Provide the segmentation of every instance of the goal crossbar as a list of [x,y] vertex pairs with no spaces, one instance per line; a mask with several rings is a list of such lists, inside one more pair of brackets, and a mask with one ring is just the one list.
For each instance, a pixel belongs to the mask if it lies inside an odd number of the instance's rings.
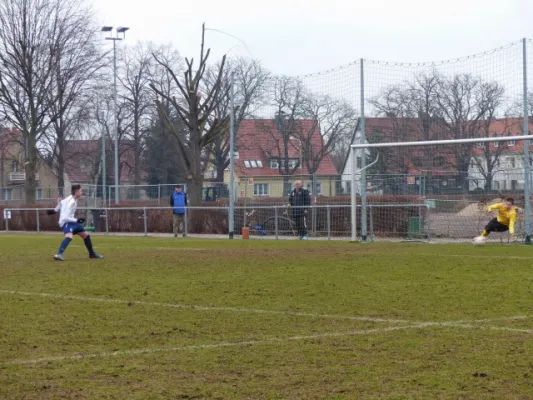
[[524,140],[533,140],[533,135],[518,135],[520,136],[485,137],[461,139],[440,140],[422,141],[398,142],[367,143],[355,144],[351,144],[352,149],[376,148],[385,147],[396,147],[419,146],[454,144],[482,143],[489,142],[523,141]]

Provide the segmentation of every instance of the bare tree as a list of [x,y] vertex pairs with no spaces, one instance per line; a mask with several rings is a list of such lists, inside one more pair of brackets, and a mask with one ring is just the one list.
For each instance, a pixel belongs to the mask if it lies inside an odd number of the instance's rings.
[[[502,112],[501,108],[504,101],[504,88],[496,82],[484,82],[480,79],[469,74],[459,74],[449,77],[443,76],[437,70],[430,73],[415,75],[412,80],[386,89],[375,99],[371,103],[379,116],[385,117],[380,128],[373,133],[376,141],[429,140],[474,138],[492,136],[493,124]],[[381,165],[384,173],[388,169],[397,173],[406,173],[416,167],[422,175],[430,175],[437,169],[459,178],[461,187],[468,190],[468,172],[471,161],[476,164],[480,173],[485,176],[486,187],[489,191],[502,149],[485,145],[483,157],[474,157],[474,145],[464,144],[452,146],[429,146],[421,150],[414,150],[410,154],[396,152],[394,148],[382,150],[386,154]],[[501,121],[503,129],[507,129],[507,124]]]
[[150,44],[139,43],[135,47],[125,49],[121,55],[122,73],[118,75],[122,94],[121,98],[124,106],[125,116],[129,123],[124,135],[132,140],[132,147],[134,159],[133,172],[134,170],[134,184],[139,185],[141,182],[141,173],[142,169],[141,165],[143,152],[145,147],[145,139],[150,128],[151,118],[154,114],[154,102],[153,91],[149,88],[150,82],[153,78],[154,60],[151,53],[160,51]]
[[[413,79],[385,89],[378,97],[370,101],[377,115],[385,118],[382,123],[379,141],[404,141],[431,140],[438,139],[440,118],[439,106],[437,100],[437,96],[441,78],[437,71],[429,73],[416,74]],[[406,172],[409,164],[419,169],[421,175],[425,174],[430,171],[434,164],[433,156],[437,151],[433,146],[426,148],[423,154],[413,155],[406,158],[393,149],[380,149],[381,159],[379,164],[383,167],[381,172],[385,172],[387,163],[396,173]]]
[[67,34],[80,29],[78,24],[82,15],[88,8],[84,0],[5,0],[0,3],[0,111],[6,119],[22,133],[25,147],[25,170],[26,176],[25,189],[26,201],[30,204],[35,202],[36,174],[40,159],[37,145],[51,125],[59,118],[58,112],[62,107],[54,111],[59,95],[68,96],[65,92],[59,89],[60,82],[57,78],[58,71],[65,70],[68,65],[61,65],[61,60],[70,55],[78,73],[81,65],[74,62],[82,49],[77,48],[78,53],[70,53],[78,45],[88,45],[79,41],[77,35]]
[[[480,79],[475,77],[470,74],[458,74],[452,77],[441,79],[437,96],[437,100],[439,107],[439,111],[442,117],[442,139],[459,139],[479,137],[481,134],[482,120],[487,111],[485,105],[481,103],[481,98],[477,96],[481,83]],[[449,157],[453,158],[453,166],[456,168],[461,187],[466,190],[468,189],[468,171],[472,154],[473,144],[454,145],[453,148],[448,147],[441,149],[440,153],[445,158]]]
[[[506,118],[497,120],[498,115],[504,102],[504,88],[496,82],[488,82],[480,84],[476,91],[476,103],[480,113],[482,113],[482,117],[479,135],[480,137],[503,136],[507,133],[511,125],[511,121]],[[482,146],[478,146],[481,157],[477,156],[476,151],[473,151],[471,160],[477,170],[484,178],[484,190],[488,192],[492,191],[493,180],[496,173],[500,171],[500,160],[505,148],[505,143],[500,143],[496,145],[485,142]]]
[[[233,75],[234,85],[234,102],[235,106],[234,110],[235,132],[237,136],[240,124],[244,119],[253,118],[258,110],[265,102],[267,86],[270,79],[270,73],[262,67],[258,61],[239,58],[227,62],[226,72],[224,76],[224,85],[231,85],[232,74]],[[211,160],[216,170],[217,181],[223,181],[224,172],[229,165],[229,153],[230,147],[229,136],[229,130],[224,135],[220,135],[213,143],[211,147]],[[213,117],[218,117],[230,114],[230,97],[228,96],[220,100],[215,110]],[[207,80],[210,86],[215,85],[217,78],[218,66],[207,70]],[[235,151],[240,150],[235,145]],[[235,138],[236,144],[238,143],[236,136]]]
[[[173,184],[185,182],[186,170],[179,146],[178,135],[186,141],[188,132],[187,128],[173,109],[169,100],[180,95],[179,90],[168,70],[156,62],[152,70],[151,85],[157,86],[158,92],[165,93],[165,98],[153,93],[152,97],[158,106],[151,109],[152,113],[149,132],[146,137],[143,160],[149,184]],[[184,69],[183,63],[178,53],[170,47],[161,47],[154,50],[161,61],[179,76]],[[168,126],[172,124],[172,130]]]
[[[188,192],[191,205],[198,205],[201,200],[201,196],[203,180],[203,170],[205,155],[214,141],[226,132],[229,119],[228,116],[213,116],[215,110],[224,97],[228,95],[229,87],[224,81],[225,56],[222,58],[215,83],[208,89],[205,80],[208,59],[210,54],[210,50],[204,51],[204,44],[205,28],[203,25],[199,65],[195,71],[194,59],[185,59],[187,67],[183,77],[179,78],[174,69],[156,54],[153,55],[157,62],[171,75],[173,83],[179,88],[179,97],[172,96],[160,90],[157,85],[152,83],[151,86],[158,96],[158,106],[163,114],[167,128],[171,130],[178,139],[180,152],[186,168],[188,180]],[[171,109],[179,118],[188,129],[188,135],[183,135],[172,122],[172,116],[168,109],[163,108],[160,98],[169,103]]]
[[96,79],[100,78],[99,72],[103,67],[105,54],[100,51],[100,47],[97,42],[99,38],[99,31],[93,22],[92,15],[89,9],[80,3],[76,8],[70,11],[69,22],[60,33],[53,52],[57,59],[54,90],[47,95],[50,103],[50,118],[52,122],[53,140],[55,140],[54,155],[58,180],[58,188],[64,188],[65,162],[65,141],[79,128],[79,124],[86,123],[89,117],[87,110],[90,98],[87,94]]
[[338,143],[342,142],[343,138],[350,134],[354,131],[357,121],[355,110],[346,102],[333,99],[328,96],[324,96],[308,94],[302,104],[302,120],[297,125],[296,137],[300,140],[303,151],[302,160],[307,169],[308,173],[312,175],[316,173],[325,157],[329,155],[331,149]]
[[[277,168],[284,181],[283,193],[289,192],[289,179],[298,169],[303,170],[303,146],[300,140],[297,136],[299,132],[298,121],[302,114],[302,104],[306,95],[303,83],[298,79],[287,77],[276,77],[272,82],[271,97],[270,101],[275,111],[274,120],[259,120],[256,124],[256,140],[262,144],[262,150],[267,157],[269,163],[277,164]],[[294,157],[295,153],[302,156]]]

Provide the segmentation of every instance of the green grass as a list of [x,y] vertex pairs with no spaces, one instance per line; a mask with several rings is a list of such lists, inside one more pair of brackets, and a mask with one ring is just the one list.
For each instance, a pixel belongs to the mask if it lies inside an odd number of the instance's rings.
[[409,244],[356,244],[337,242],[206,240],[93,236],[95,248],[107,257],[103,260],[88,260],[82,240],[76,238],[66,252],[66,263],[51,260],[61,239],[60,235],[0,235],[0,399],[533,399],[533,256],[531,247],[491,245],[484,246]]

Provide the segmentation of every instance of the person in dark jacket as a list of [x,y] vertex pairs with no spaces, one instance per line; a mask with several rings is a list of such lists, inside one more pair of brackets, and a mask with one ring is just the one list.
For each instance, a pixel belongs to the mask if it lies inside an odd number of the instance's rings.
[[173,229],[174,237],[178,237],[178,234],[183,234],[184,238],[186,235],[184,229],[185,208],[187,205],[187,196],[183,189],[182,185],[176,185],[175,189],[170,198],[170,206],[173,207]]
[[292,217],[295,222],[298,233],[301,240],[307,240],[308,236],[307,231],[307,217],[311,203],[310,195],[308,190],[302,187],[302,183],[299,180],[294,183],[294,190],[290,193],[289,198],[289,204],[291,208],[292,213]]

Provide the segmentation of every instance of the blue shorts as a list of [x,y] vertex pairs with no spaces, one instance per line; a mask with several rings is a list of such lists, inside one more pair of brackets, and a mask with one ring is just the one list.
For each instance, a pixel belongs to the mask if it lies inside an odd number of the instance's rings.
[[72,233],[73,234],[78,234],[82,232],[86,232],[82,224],[75,222],[69,222],[64,224],[62,228],[64,234]]

